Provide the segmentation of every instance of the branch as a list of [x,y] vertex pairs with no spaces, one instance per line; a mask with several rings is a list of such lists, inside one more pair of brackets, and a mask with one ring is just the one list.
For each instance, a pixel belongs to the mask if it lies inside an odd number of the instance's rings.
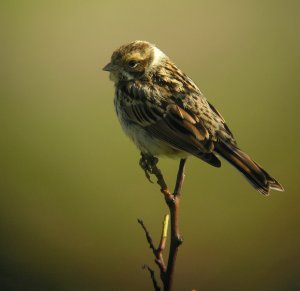
[[169,220],[169,214],[166,214],[164,218],[163,224],[163,228],[162,230],[160,243],[158,247],[157,251],[162,253],[165,248],[167,236]]
[[181,191],[183,184],[185,176],[184,171],[186,159],[181,159],[180,162],[178,171],[177,176],[176,183],[173,196],[177,196],[181,194]]
[[139,219],[138,218],[138,223],[140,224],[144,231],[146,236],[146,238],[149,244],[149,246],[153,253],[155,257],[155,262],[159,268],[160,270],[160,276],[162,281],[164,281],[165,280],[166,266],[164,262],[163,256],[163,252],[165,248],[167,236],[168,226],[169,220],[169,216],[168,214],[164,216],[163,227],[160,242],[158,247],[156,249],[155,247],[151,236],[143,221]]
[[149,271],[150,275],[154,288],[155,291],[160,291],[161,289],[158,285],[157,281],[156,280],[154,270],[151,269],[148,265],[144,265],[143,268],[143,269],[147,269]]
[[[165,249],[169,216],[167,214],[164,220],[163,229],[159,246],[156,250],[151,237],[147,229],[142,221],[138,220],[145,232],[147,240],[152,250],[155,257],[155,261],[160,270],[160,276],[164,286],[164,291],[170,291],[172,288],[175,266],[178,251],[178,247],[183,243],[179,230],[179,205],[182,187],[184,180],[184,170],[186,159],[181,159],[178,170],[176,182],[173,194],[170,191],[159,168],[157,166],[157,159],[152,157],[148,158],[142,154],[140,164],[144,170],[148,179],[150,178],[148,172],[156,176],[157,182],[161,189],[161,191],[164,195],[165,201],[169,208],[171,219],[171,237],[170,248],[167,267],[165,265],[163,258],[163,250]],[[147,169],[144,165],[148,165]]]
[[146,236],[146,238],[149,244],[149,246],[152,250],[155,256],[156,252],[156,250],[151,236],[144,223],[141,219],[138,219],[138,223],[140,224],[144,231]]
[[168,260],[168,264],[166,274],[166,281],[164,285],[164,290],[171,290],[173,282],[175,266],[178,251],[178,247],[182,244],[183,241],[179,231],[179,205],[182,187],[184,179],[184,170],[186,159],[181,159],[179,167],[175,186],[172,203],[168,203],[169,200],[166,200],[170,211],[171,219],[171,238],[169,256]]

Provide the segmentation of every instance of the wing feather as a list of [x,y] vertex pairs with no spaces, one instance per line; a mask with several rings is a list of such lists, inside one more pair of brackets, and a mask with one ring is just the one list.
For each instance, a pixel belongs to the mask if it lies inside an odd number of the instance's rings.
[[212,152],[214,148],[214,143],[211,138],[207,129],[182,107],[174,102],[175,101],[163,102],[159,105],[138,98],[143,94],[136,88],[131,88],[130,93],[136,97],[135,99],[131,99],[123,103],[123,109],[130,121],[140,125],[145,130],[154,137],[163,141],[175,149],[187,152],[200,158],[216,167],[220,167],[220,162]]
[[234,144],[234,145],[238,145],[237,144],[233,135],[233,134],[227,125],[225,120],[218,110],[209,102],[208,103],[211,109],[220,119],[226,132],[230,137],[230,142]]

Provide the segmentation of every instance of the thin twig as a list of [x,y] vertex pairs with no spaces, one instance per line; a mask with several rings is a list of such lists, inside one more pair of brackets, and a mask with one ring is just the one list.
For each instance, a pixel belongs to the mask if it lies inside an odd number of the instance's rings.
[[163,256],[163,252],[165,248],[166,244],[168,228],[169,220],[169,214],[166,214],[164,218],[163,225],[160,242],[156,251],[156,259],[155,261],[156,263],[160,269],[160,276],[163,283],[165,282],[166,278],[166,267]]
[[173,195],[176,196],[180,195],[185,176],[184,171],[186,159],[181,159],[177,175],[176,183]]
[[163,194],[164,194],[165,200],[167,204],[171,203],[174,201],[174,197],[170,190],[169,189],[159,168],[158,169],[157,165],[154,165],[152,169],[152,174],[156,176],[157,180],[157,184],[159,185],[161,189],[160,189]]
[[182,244],[183,241],[180,234],[179,229],[179,205],[181,193],[181,189],[183,184],[184,178],[184,168],[186,160],[185,159],[181,159],[179,167],[176,181],[176,185],[174,190],[173,199],[174,199],[173,203],[166,203],[168,204],[171,216],[171,238],[169,255],[167,268],[166,275],[166,281],[164,285],[164,290],[171,290],[173,282],[175,266],[178,251],[178,247]]
[[157,166],[158,165],[154,165],[152,169],[152,174],[154,174],[156,176],[157,180],[157,184],[161,187],[161,191],[166,191],[170,193],[171,194],[166,183],[162,174],[160,170]]
[[167,234],[168,230],[169,218],[169,214],[166,214],[164,218],[163,225],[162,234],[161,232],[161,237],[159,245],[157,249],[157,251],[162,253],[164,251],[166,244]]
[[156,257],[156,249],[153,242],[152,238],[144,223],[141,219],[138,219],[138,223],[140,224],[144,231],[146,236],[146,238],[149,244],[149,246],[153,252],[153,253]]
[[143,269],[147,269],[149,271],[150,275],[153,285],[155,291],[159,291],[162,289],[158,286],[157,279],[156,281],[154,270],[149,267],[148,265],[144,265],[143,268]]
[[160,270],[160,276],[163,282],[165,280],[166,266],[163,257],[163,252],[165,248],[166,243],[168,226],[169,220],[169,216],[167,213],[164,218],[163,225],[160,242],[158,248],[155,248],[151,235],[144,223],[141,219],[138,219],[138,223],[140,224],[144,231],[146,236],[146,238],[149,244],[149,246],[153,253],[155,257],[155,262],[159,268]]

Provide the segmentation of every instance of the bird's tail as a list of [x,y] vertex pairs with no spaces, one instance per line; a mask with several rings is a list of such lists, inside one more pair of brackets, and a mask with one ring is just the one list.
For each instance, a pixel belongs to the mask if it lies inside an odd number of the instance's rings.
[[284,191],[283,186],[272,177],[254,161],[246,154],[234,145],[228,143],[223,141],[217,143],[215,148],[216,152],[224,158],[242,173],[246,178],[254,187],[256,189],[261,193],[268,196],[269,191],[272,189],[279,191]]

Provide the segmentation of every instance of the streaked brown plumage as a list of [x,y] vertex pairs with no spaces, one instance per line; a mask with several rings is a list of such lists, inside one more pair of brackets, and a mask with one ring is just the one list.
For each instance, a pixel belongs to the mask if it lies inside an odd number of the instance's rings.
[[220,155],[240,171],[257,190],[264,194],[268,194],[271,188],[283,192],[283,187],[247,155],[238,148],[234,137],[220,113],[209,103],[191,79],[180,70],[176,66],[168,57],[152,44],[144,41],[137,41],[122,46],[113,53],[110,63],[103,68],[110,73],[110,78],[115,84],[115,106],[118,117],[125,132],[134,142],[145,156],[158,156],[163,155],[182,158],[193,155],[216,167],[220,167],[221,163],[216,155]]

